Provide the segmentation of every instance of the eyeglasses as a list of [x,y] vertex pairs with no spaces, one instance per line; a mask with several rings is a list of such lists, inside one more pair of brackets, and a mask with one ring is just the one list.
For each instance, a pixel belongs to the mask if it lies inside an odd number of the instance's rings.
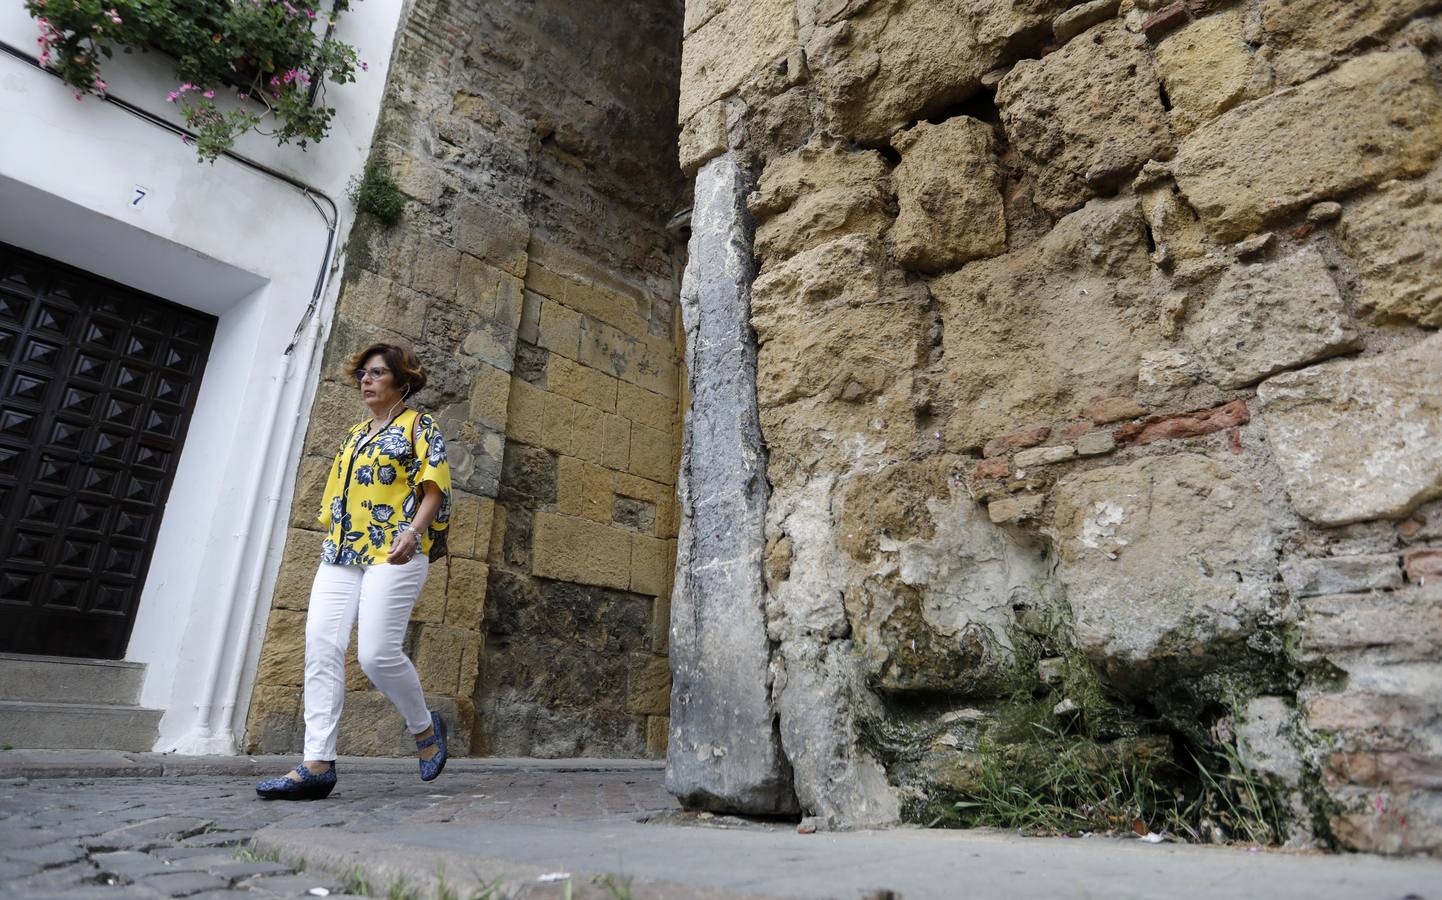
[[368,369],[362,368],[355,369],[352,374],[354,379],[358,382],[362,381],[368,376],[373,380],[379,380],[392,370],[384,367],[372,367]]

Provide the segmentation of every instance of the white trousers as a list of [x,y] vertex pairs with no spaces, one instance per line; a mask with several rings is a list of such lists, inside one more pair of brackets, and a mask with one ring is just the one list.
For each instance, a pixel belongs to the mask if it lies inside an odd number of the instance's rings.
[[411,734],[420,733],[431,725],[430,713],[416,671],[401,649],[410,615],[427,576],[428,560],[422,554],[401,565],[346,566],[322,563],[314,579],[307,612],[304,685],[305,725],[304,760],[335,760],[339,719],[345,695],[345,656],[353,626],[357,625],[359,662],[368,679],[399,709]]

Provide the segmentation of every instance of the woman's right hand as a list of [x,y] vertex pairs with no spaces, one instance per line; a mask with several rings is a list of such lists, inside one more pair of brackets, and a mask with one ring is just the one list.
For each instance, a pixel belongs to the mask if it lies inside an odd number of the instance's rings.
[[419,547],[419,537],[415,530],[407,526],[398,532],[393,540],[387,556],[387,563],[395,565],[404,564],[414,557]]

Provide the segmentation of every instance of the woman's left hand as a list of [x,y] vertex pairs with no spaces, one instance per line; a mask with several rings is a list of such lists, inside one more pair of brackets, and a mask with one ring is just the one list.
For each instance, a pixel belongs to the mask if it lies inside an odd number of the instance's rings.
[[417,553],[419,546],[419,539],[415,531],[408,528],[399,532],[393,540],[386,559],[389,564],[401,564],[409,561]]

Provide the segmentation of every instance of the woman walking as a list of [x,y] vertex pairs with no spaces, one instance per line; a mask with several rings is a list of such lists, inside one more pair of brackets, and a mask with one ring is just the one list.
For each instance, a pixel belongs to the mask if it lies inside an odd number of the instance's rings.
[[426,375],[413,350],[379,342],[353,356],[350,367],[370,416],[348,431],[329,471],[319,522],[328,528],[307,611],[304,687],[305,721],[304,760],[290,774],[256,784],[262,799],[319,799],[327,797],[336,784],[335,760],[338,725],[344,698],[344,660],[352,626],[357,625],[359,662],[368,679],[398,708],[417,743],[421,779],[428,782],[439,775],[447,760],[445,722],[428,709],[416,671],[401,648],[410,614],[427,576],[430,553],[447,526],[450,509],[450,476],[444,441],[434,419],[406,406],[404,401],[426,386]]

